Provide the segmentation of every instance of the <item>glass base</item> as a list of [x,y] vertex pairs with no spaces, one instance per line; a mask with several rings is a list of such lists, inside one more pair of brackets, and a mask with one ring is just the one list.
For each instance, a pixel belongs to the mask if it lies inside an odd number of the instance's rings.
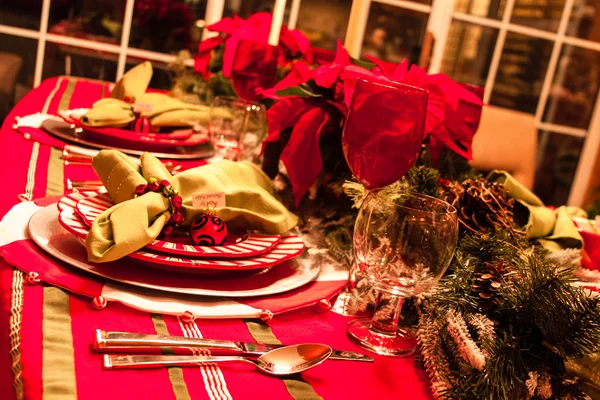
[[350,339],[362,347],[366,349],[381,355],[404,356],[412,355],[416,351],[417,341],[414,335],[405,329],[398,328],[394,334],[381,333],[371,329],[371,320],[367,319],[358,319],[350,322],[347,327],[347,333]]
[[332,307],[329,311],[345,316],[356,316],[361,317],[369,315],[366,311],[361,311],[359,312],[355,311],[356,307],[353,307],[353,302],[357,301],[353,297],[351,293],[346,291],[342,291],[338,296]]

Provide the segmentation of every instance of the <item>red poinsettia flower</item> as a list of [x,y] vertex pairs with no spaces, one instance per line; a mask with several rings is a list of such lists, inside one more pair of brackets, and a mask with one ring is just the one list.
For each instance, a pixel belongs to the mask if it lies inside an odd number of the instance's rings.
[[[198,53],[195,59],[195,71],[207,78],[209,74],[208,67],[212,56],[212,51],[224,42],[223,65],[222,69],[225,76],[230,77],[232,71],[239,40],[245,40],[263,44],[267,44],[270,30],[272,17],[270,13],[262,12],[251,15],[245,20],[237,16],[222,19],[218,22],[207,27],[210,31],[223,33],[218,37],[208,39],[200,43]],[[310,42],[303,34],[296,30],[290,30],[282,25],[280,36],[279,47],[281,51],[278,60],[280,64],[285,64],[295,57],[301,56],[310,60]]]
[[[338,49],[333,63],[321,66],[311,71],[306,63],[298,61],[294,64],[290,73],[274,87],[262,92],[265,97],[280,100],[266,112],[270,132],[264,144],[278,141],[283,131],[292,127],[290,138],[281,154],[280,158],[287,170],[296,203],[297,204],[318,178],[322,167],[322,160],[319,144],[322,136],[328,132],[339,131],[346,113],[346,108],[343,101],[343,83],[341,78],[344,70],[352,62],[349,55],[338,40]],[[314,93],[301,85],[313,80],[315,85],[328,94]]]

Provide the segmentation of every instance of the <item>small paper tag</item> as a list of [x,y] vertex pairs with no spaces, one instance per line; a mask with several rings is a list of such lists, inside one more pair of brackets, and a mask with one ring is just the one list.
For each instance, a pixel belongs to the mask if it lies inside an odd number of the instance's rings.
[[135,102],[133,105],[133,111],[136,113],[148,115],[152,113],[153,109],[153,105],[152,103],[142,102]]
[[199,193],[193,194],[192,199],[192,205],[193,209],[208,209],[212,202],[215,202],[214,207],[217,208],[226,207],[226,196],[224,192],[215,192],[213,193]]

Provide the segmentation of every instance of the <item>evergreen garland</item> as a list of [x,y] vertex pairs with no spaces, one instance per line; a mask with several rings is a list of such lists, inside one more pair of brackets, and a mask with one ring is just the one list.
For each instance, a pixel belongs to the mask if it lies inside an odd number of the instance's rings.
[[[569,250],[551,255],[528,240],[525,234],[512,225],[512,201],[483,201],[481,215],[491,212],[506,218],[495,225],[470,223],[468,229],[461,229],[461,237],[452,264],[433,292],[415,303],[418,312],[417,337],[420,344],[420,361],[428,373],[433,394],[440,399],[590,399],[581,389],[580,382],[566,370],[565,363],[570,366],[569,371],[576,371],[578,357],[600,351],[600,297],[593,297],[574,285],[573,266],[578,260],[577,254]],[[461,185],[441,178],[438,170],[421,166],[413,168],[401,181],[381,190],[380,194],[393,201],[401,191],[411,190],[441,198],[446,196],[448,185]],[[374,301],[376,294],[366,280],[360,278],[352,292],[357,310],[363,310]],[[479,178],[466,178],[466,186],[476,182],[482,193],[493,192],[495,199],[502,195],[502,185]],[[358,208],[365,195],[364,187],[356,182],[346,182],[343,187]],[[474,213],[472,198],[461,196],[455,206],[468,207],[469,215]]]

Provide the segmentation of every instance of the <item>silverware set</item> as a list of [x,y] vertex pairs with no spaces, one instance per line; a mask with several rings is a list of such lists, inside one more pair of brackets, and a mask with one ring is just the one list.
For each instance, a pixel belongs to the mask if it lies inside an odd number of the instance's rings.
[[[176,336],[154,335],[96,330],[93,346],[96,351],[104,353],[132,353],[153,355],[125,355],[105,354],[103,358],[104,369],[135,368],[151,368],[175,366],[198,366],[206,363],[223,362],[243,362],[250,363],[265,373],[273,375],[288,375],[304,371],[317,365],[328,359],[353,361],[372,362],[372,358],[364,354],[332,349],[328,345],[314,343],[294,345],[271,345],[223,340],[205,339]],[[186,355],[188,353],[210,350],[210,355]]]

